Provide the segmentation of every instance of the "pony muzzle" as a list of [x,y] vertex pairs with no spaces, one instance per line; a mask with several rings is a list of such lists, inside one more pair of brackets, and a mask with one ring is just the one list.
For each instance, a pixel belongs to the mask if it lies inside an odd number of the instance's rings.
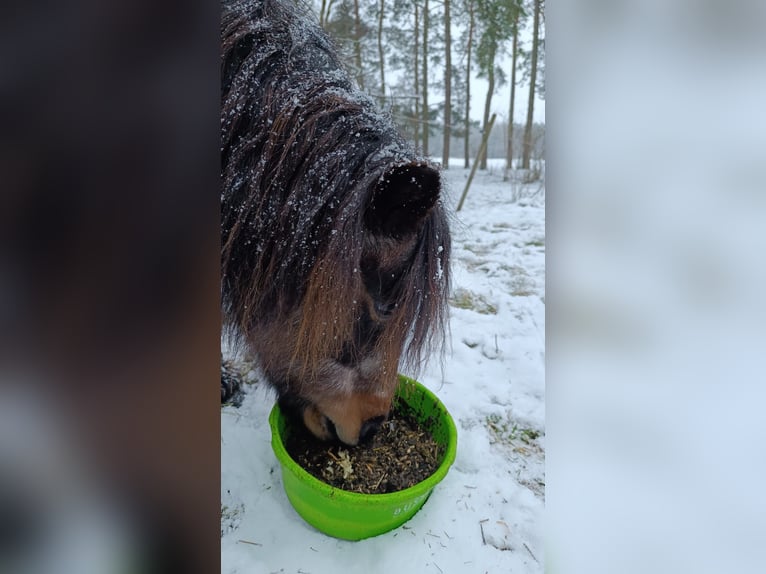
[[313,406],[307,406],[303,412],[303,422],[307,429],[315,436],[323,440],[331,440],[339,438],[337,432],[335,425],[332,420],[322,414]]
[[323,440],[332,440],[336,439],[348,445],[353,446],[370,439],[378,430],[387,417],[391,401],[377,396],[370,400],[370,396],[362,398],[356,397],[340,403],[335,403],[322,410],[313,405],[307,406],[303,412],[303,421],[307,429],[314,435]]

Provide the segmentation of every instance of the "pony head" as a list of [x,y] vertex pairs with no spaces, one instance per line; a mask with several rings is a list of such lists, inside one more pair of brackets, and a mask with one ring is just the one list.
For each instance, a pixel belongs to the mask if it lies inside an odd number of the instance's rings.
[[442,189],[440,171],[401,137],[390,118],[378,111],[372,101],[353,87],[326,36],[291,4],[269,0],[239,3],[223,15],[222,98],[222,284],[224,317],[254,354],[284,409],[301,420],[314,435],[353,445],[373,434],[389,413],[401,366],[416,371],[443,338],[449,278],[450,235],[441,198]]

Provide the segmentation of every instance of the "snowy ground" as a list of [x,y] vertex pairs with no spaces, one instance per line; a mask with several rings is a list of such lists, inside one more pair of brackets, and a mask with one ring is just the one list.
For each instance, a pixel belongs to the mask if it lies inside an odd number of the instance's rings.
[[[222,538],[221,573],[379,573],[543,573],[544,551],[542,528],[545,490],[545,367],[545,192],[538,182],[525,186],[502,181],[501,162],[490,162],[490,172],[477,172],[463,208],[453,223],[453,291],[451,305],[451,341],[443,371],[435,361],[419,379],[441,398],[458,425],[457,461],[422,509],[406,525],[384,535],[357,542],[340,541],[315,531],[294,512],[282,489],[280,469],[270,447],[270,435],[267,418],[275,397],[251,371],[252,384],[240,408],[223,407],[221,420]],[[446,172],[448,201],[454,211],[469,171],[454,167]]]

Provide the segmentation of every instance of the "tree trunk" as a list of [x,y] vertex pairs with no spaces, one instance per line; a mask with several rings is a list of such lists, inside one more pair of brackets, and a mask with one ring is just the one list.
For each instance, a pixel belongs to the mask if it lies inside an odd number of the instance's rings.
[[512,49],[511,89],[510,95],[509,114],[509,121],[507,145],[506,169],[504,180],[509,180],[509,174],[513,168],[513,145],[515,104],[516,72],[518,52],[518,31],[519,15],[517,11],[514,21],[514,33]]
[[362,64],[361,43],[361,22],[359,12],[359,0],[354,0],[354,13],[355,19],[354,42],[355,64],[357,68],[357,81],[361,90],[365,90],[364,81],[364,77]]
[[423,65],[422,90],[422,95],[423,99],[422,110],[423,123],[422,130],[422,146],[424,155],[428,155],[429,151],[429,117],[428,94],[428,39],[429,17],[429,7],[428,0],[425,0],[423,10],[423,40],[422,44],[423,50],[422,67]]
[[329,20],[331,9],[336,0],[322,0],[319,17],[320,26],[325,27]]
[[445,94],[443,138],[443,144],[442,165],[444,169],[448,169],[449,165],[452,114],[451,103],[451,37],[450,0],[444,0],[445,50],[445,73],[444,77],[445,89]]
[[464,136],[464,169],[470,166],[469,146],[470,142],[470,90],[471,68],[472,49],[474,26],[474,11],[473,0],[468,0],[469,18],[468,42],[467,51],[466,78],[466,94]]
[[414,5],[415,10],[414,43],[414,88],[415,92],[414,97],[415,106],[414,115],[414,145],[418,149],[420,138],[420,114],[419,99],[420,97],[419,86],[419,8],[417,2]]
[[535,91],[536,87],[536,79],[537,73],[539,33],[540,14],[541,0],[535,0],[534,7],[533,40],[532,45],[531,69],[529,99],[524,137],[523,148],[522,169],[526,170],[530,169],[530,159],[532,151],[532,133]]
[[380,0],[378,26],[378,52],[380,68],[380,104],[382,108],[385,104],[385,62],[382,38],[383,34],[384,10],[384,0]]
[[[483,127],[484,135],[488,140],[489,134],[485,131],[492,128],[489,124],[489,115],[491,102],[495,87],[495,67],[494,65],[495,55],[494,50],[490,53],[489,60],[491,63],[488,69],[487,79],[489,84],[485,101],[485,106],[483,118]],[[480,159],[481,164],[479,169],[486,170],[487,168],[487,149],[485,147]]]

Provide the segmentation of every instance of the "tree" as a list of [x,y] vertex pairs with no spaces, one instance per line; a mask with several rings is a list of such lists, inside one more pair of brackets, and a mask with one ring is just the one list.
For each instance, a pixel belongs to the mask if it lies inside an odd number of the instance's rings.
[[429,133],[430,129],[429,124],[430,117],[428,99],[428,50],[429,46],[428,42],[429,20],[429,0],[424,0],[423,13],[423,37],[422,46],[423,50],[422,61],[422,96],[423,100],[422,107],[422,148],[425,155],[429,154]]
[[383,47],[383,30],[385,7],[384,0],[379,0],[378,17],[378,30],[377,37],[378,53],[380,73],[380,100],[381,106],[385,105],[386,92],[385,75],[385,55]]
[[415,114],[416,118],[414,140],[415,145],[417,148],[419,141],[419,136],[420,132],[419,127],[420,122],[419,103],[419,98],[420,94],[419,89],[419,68],[418,64],[419,60],[419,35],[420,31],[419,24],[419,6],[416,1],[414,4],[414,16],[415,20],[414,35],[414,68],[415,72],[414,76],[415,98]]
[[518,4],[518,9],[515,14],[512,32],[513,34],[511,71],[511,84],[507,141],[506,152],[506,166],[504,176],[504,181],[509,180],[509,173],[513,168],[513,147],[514,127],[516,80],[519,49],[519,36],[521,16],[525,14],[522,5]]
[[[495,90],[495,68],[494,63],[497,46],[490,42],[485,56],[491,64],[487,66],[486,74],[488,82],[488,87],[485,99],[485,105],[483,114],[482,131],[483,135],[488,138],[489,134],[484,132],[492,128],[489,124],[489,115],[492,97]],[[483,171],[487,169],[487,152],[485,146],[480,157],[480,167]]]
[[445,99],[444,106],[444,120],[443,137],[442,164],[444,169],[448,169],[449,165],[450,145],[452,114],[451,97],[452,80],[451,45],[451,33],[450,0],[444,0],[444,25],[445,47],[444,86]]
[[359,87],[364,91],[364,72],[362,62],[362,49],[361,45],[362,33],[362,27],[359,10],[359,0],[354,0],[354,49],[355,61],[357,72],[357,79]]
[[[337,0],[337,4],[332,0],[326,1],[324,16],[320,10],[320,19],[323,19],[323,27],[333,39],[339,48],[340,56],[348,70],[355,79],[358,86],[363,90],[374,95],[378,95],[379,59],[376,47],[376,34],[374,28],[373,6],[360,0]],[[332,6],[336,7],[330,12]]]
[[[504,83],[504,73],[495,63],[496,57],[510,38],[515,15],[518,10],[518,5],[510,0],[476,0],[476,8],[477,18],[481,33],[476,53],[476,58],[479,69],[480,75],[487,78],[489,85],[485,101],[482,128],[483,133],[489,129],[489,115],[492,97],[497,84]],[[486,148],[481,157],[481,169],[486,169],[487,163]]]
[[469,148],[470,138],[470,90],[472,51],[475,21],[474,4],[474,0],[466,0],[468,10],[469,20],[467,47],[466,70],[465,80],[466,94],[464,124],[464,167],[468,168],[470,164]]
[[319,20],[320,26],[325,27],[325,25],[329,19],[329,15],[335,0],[322,0],[319,15]]
[[538,54],[540,41],[539,36],[540,20],[543,7],[543,0],[534,0],[533,9],[533,30],[530,81],[529,99],[527,113],[526,123],[523,142],[522,169],[530,170],[530,161],[533,145],[532,131],[535,93],[537,80]]
[[384,26],[387,54],[387,70],[392,70],[387,76],[387,92],[386,101],[388,108],[405,135],[414,142],[416,147],[420,145],[423,123],[421,107],[422,100],[421,81],[421,30],[422,6],[412,0],[394,0],[386,3],[386,22]]

